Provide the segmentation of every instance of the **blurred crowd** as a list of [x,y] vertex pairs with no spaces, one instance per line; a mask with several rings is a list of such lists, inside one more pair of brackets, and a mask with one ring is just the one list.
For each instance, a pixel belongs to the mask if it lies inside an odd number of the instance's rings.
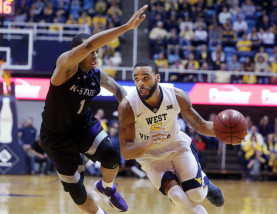
[[[120,0],[19,0],[15,2],[15,12],[14,16],[6,18],[6,21],[17,22],[42,23],[52,23],[49,28],[49,34],[54,35],[58,35],[58,31],[62,27],[56,24],[70,24],[71,26],[66,28],[67,30],[74,29],[74,25],[81,24],[87,24],[92,34],[111,28],[116,27],[122,24],[122,12]],[[116,38],[103,48],[99,49],[98,54],[98,66],[118,66],[121,64],[122,60],[120,49],[120,45],[121,41],[124,41],[124,35],[119,38]],[[115,75],[115,71],[111,70],[106,71],[112,76]]]
[[[213,82],[228,83],[240,83],[277,84],[277,77],[263,77],[258,75],[258,73],[277,73],[277,0],[271,0],[177,0],[152,0],[149,31],[149,37],[151,45],[151,56],[161,68],[171,68],[178,69],[199,70],[236,71],[243,71],[257,73],[253,76],[247,75],[243,76],[239,75],[217,72],[213,77]],[[193,75],[185,70],[182,74],[177,73],[171,74],[171,81],[200,82],[206,82],[208,78],[204,75]]]

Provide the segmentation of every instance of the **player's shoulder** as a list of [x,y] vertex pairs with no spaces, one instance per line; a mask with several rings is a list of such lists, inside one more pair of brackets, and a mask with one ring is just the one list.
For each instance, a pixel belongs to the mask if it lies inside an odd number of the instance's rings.
[[181,97],[187,94],[182,90],[178,88],[174,87],[174,90],[176,97]]
[[191,102],[189,97],[187,93],[182,90],[178,88],[174,88],[175,93],[178,103],[182,106],[189,104],[190,107],[191,103]]
[[133,116],[134,114],[134,112],[131,105],[129,100],[126,97],[126,95],[121,102],[119,104],[118,109],[119,117],[121,117],[125,118],[125,116]]
[[125,110],[132,110],[132,108],[130,102],[127,98],[126,95],[119,104],[119,108],[118,106],[119,110],[127,111]]

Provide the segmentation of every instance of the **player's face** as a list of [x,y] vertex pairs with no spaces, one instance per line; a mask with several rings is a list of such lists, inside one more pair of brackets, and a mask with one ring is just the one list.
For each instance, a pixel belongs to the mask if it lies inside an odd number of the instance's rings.
[[95,68],[97,64],[97,62],[98,54],[97,56],[98,51],[99,50],[95,51],[94,51],[89,54],[80,64],[82,68],[83,68],[87,71],[91,70]]
[[146,100],[148,99],[152,96],[155,91],[157,87],[157,83],[160,82],[160,75],[153,72],[151,67],[147,66],[139,66],[134,69],[134,78],[136,87],[139,94],[142,99]]

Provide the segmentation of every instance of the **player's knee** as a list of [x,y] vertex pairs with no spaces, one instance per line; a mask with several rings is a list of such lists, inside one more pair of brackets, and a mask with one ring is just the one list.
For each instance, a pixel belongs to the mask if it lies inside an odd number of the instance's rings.
[[120,161],[120,156],[113,146],[109,139],[107,137],[107,139],[104,143],[103,141],[103,145],[101,145],[102,143],[98,146],[101,146],[101,155],[100,155],[98,160],[104,168],[113,169],[117,167]]
[[180,204],[178,203],[182,204],[183,196],[181,192],[182,191],[178,191],[174,190],[176,191],[171,191],[170,194],[169,198],[175,203],[178,204]]
[[189,199],[194,202],[198,202],[198,203],[203,201],[206,197],[207,193],[204,189],[203,187],[199,187],[199,188],[192,189],[187,191],[186,193]]
[[85,203],[85,202],[87,198],[87,193],[85,188],[83,184],[82,186],[80,186],[76,188],[73,188],[75,187],[69,189],[68,191],[70,195],[73,200],[77,205],[81,205],[81,204]]

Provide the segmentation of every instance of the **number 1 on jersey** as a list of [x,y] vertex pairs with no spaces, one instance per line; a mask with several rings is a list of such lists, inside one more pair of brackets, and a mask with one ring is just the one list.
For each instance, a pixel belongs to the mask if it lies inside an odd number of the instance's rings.
[[77,113],[77,114],[81,114],[82,111],[86,100],[85,99],[80,102],[80,107]]

